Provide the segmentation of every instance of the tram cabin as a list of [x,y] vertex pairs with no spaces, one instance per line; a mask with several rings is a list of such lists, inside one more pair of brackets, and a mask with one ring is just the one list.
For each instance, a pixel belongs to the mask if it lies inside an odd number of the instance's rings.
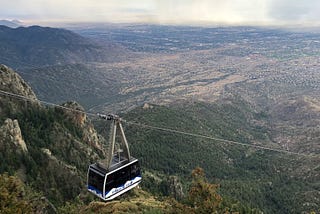
[[111,200],[137,186],[141,181],[141,175],[139,163],[138,159],[131,157],[130,162],[126,159],[116,160],[119,159],[115,156],[111,165],[108,169],[100,164],[99,163],[91,164],[88,170],[87,184],[88,190],[102,199],[106,201]]

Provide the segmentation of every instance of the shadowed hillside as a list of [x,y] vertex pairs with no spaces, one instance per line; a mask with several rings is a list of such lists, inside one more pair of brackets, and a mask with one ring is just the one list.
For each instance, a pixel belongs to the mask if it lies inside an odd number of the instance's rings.
[[5,54],[0,55],[0,62],[14,68],[37,67],[42,66],[67,64],[72,63],[99,61],[100,62],[105,62],[118,61],[126,57],[125,50],[119,46],[112,43],[112,42],[100,44],[70,31],[69,30],[37,26],[27,27],[11,28],[4,26],[0,26],[0,51]]

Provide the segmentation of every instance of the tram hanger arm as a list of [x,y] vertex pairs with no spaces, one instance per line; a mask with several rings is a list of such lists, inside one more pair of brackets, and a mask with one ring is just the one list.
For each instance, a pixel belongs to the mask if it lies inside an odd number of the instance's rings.
[[125,152],[125,156],[130,163],[131,157],[130,152],[127,140],[121,123],[122,119],[117,115],[113,114],[103,115],[105,114],[96,114],[101,118],[107,120],[112,120],[112,124],[110,128],[110,132],[108,158],[108,166],[110,167],[112,163],[112,160],[114,155],[115,143],[117,128],[119,128],[120,132],[121,139],[121,143],[123,147]]

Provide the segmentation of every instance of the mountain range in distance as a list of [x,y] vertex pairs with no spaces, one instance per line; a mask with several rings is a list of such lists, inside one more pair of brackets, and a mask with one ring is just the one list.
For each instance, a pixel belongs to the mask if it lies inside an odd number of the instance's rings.
[[34,89],[39,95],[39,99],[44,99],[48,101],[61,103],[70,100],[76,100],[85,106],[90,107],[104,103],[111,99],[106,97],[114,97],[119,93],[120,88],[119,76],[124,76],[122,71],[100,68],[99,63],[110,63],[129,62],[136,57],[136,54],[128,50],[121,45],[111,41],[98,41],[94,39],[85,37],[66,29],[55,28],[36,26],[26,27],[10,28],[6,26],[0,26],[0,52],[1,50],[0,62],[17,70]]
[[0,55],[0,62],[16,69],[20,68],[36,67],[67,64],[73,63],[100,62],[112,62],[124,59],[127,55],[127,51],[119,45],[109,42],[100,43],[90,39],[81,36],[71,31],[64,29],[37,26],[12,28],[2,25],[0,28],[0,51],[5,54]]
[[[16,70],[34,89],[41,99],[53,102],[61,102],[72,99],[95,111],[105,110],[120,111],[130,109],[147,102],[165,104],[177,99],[201,99],[209,102],[213,101],[229,87],[242,83],[249,83],[255,85],[268,82],[265,86],[270,88],[269,92],[276,88],[285,92],[280,94],[291,93],[294,98],[299,91],[294,89],[298,87],[306,94],[317,96],[319,88],[319,78],[315,70],[318,61],[320,34],[307,32],[297,33],[284,30],[253,27],[228,27],[211,28],[139,25],[131,26],[119,26],[111,25],[106,27],[98,26],[87,27],[80,29],[79,25],[75,32],[63,29],[41,27],[37,26],[13,29],[2,27],[3,33],[0,32],[0,49],[3,49],[0,61]],[[16,34],[25,36],[20,38]],[[276,85],[270,87],[268,83]],[[79,86],[78,79],[82,80]]]

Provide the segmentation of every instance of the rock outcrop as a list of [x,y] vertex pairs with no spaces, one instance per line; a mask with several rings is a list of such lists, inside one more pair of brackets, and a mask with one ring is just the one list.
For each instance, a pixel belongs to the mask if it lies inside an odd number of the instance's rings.
[[35,94],[32,90],[30,86],[15,72],[11,69],[4,65],[0,64],[0,90],[3,90],[12,93],[27,97],[31,99],[37,100],[37,98]]
[[176,176],[170,176],[169,179],[169,192],[170,196],[171,196],[176,199],[179,200],[181,200],[185,195],[183,191],[183,188],[181,182],[180,182],[178,177]]
[[26,144],[22,136],[21,131],[19,124],[17,120],[14,120],[7,118],[4,123],[0,128],[0,148],[4,146],[6,143],[6,146],[12,147],[14,144],[16,149],[21,151],[26,152],[28,151]]
[[90,146],[102,151],[104,154],[105,152],[102,146],[106,144],[106,143],[104,138],[98,134],[90,120],[84,112],[85,112],[84,108],[79,104],[77,102],[71,101],[73,102],[68,102],[61,105],[67,108],[76,110],[77,111],[63,110],[62,110],[66,117],[73,122],[76,126],[81,127],[81,128],[83,132],[82,140]]
[[41,106],[35,94],[32,90],[30,86],[15,72],[11,69],[4,65],[0,64],[0,117],[9,113],[7,112],[14,113],[20,112],[22,108],[23,108],[28,104],[35,106]]
[[[91,122],[87,117],[82,107],[75,102],[69,102],[62,107],[50,108],[43,107],[32,90],[22,78],[12,70],[4,65],[0,65],[0,111],[0,173],[7,172],[11,174],[16,174],[23,181],[33,186],[42,194],[46,196],[48,204],[61,205],[65,202],[75,198],[80,192],[83,186],[88,164],[97,161],[103,152],[102,145],[103,138],[98,135]],[[46,191],[49,189],[55,191]]]

